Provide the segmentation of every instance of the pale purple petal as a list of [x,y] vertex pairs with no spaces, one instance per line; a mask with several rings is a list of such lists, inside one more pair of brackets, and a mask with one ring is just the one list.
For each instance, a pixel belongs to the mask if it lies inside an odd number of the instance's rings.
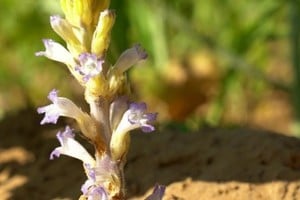
[[58,90],[54,89],[50,91],[48,95],[48,99],[52,101],[53,102],[57,101],[58,94]]
[[44,56],[52,60],[53,60],[64,63],[67,65],[71,65],[74,64],[74,61],[72,56],[71,53],[60,44],[50,39],[44,39],[43,42],[46,50],[44,51],[36,52],[35,55],[38,56]]
[[97,159],[96,161],[95,174],[97,178],[97,181],[100,182],[107,181],[105,180],[111,179],[112,175],[118,173],[117,165],[115,161],[113,161],[111,157],[107,155],[104,155],[101,159]]
[[60,115],[60,110],[53,104],[48,105],[43,107],[39,107],[37,110],[38,113],[40,114],[45,113],[45,115],[43,119],[41,120],[40,124],[42,125],[47,123],[51,123],[56,124]]
[[[60,115],[60,110],[55,104],[51,104],[46,106],[40,107],[37,110],[37,112],[40,114],[45,113],[45,115],[41,122],[39,123],[42,124],[42,125],[46,123],[52,123],[56,124],[58,119]],[[48,94],[48,99],[52,101],[53,103],[57,101],[57,95],[58,91],[54,89]]]
[[84,166],[87,172],[87,173],[88,176],[91,180],[96,181],[96,177],[95,168],[92,168],[90,164],[86,163],[84,163]]
[[112,179],[113,175],[117,174],[116,170],[116,163],[112,161],[110,157],[107,155],[103,155],[101,158],[97,157],[98,158],[94,166],[93,167],[88,163],[84,163],[84,167],[88,178],[82,186],[81,189],[82,193],[89,199],[94,200],[108,200],[108,195],[104,188],[102,187],[104,182],[106,182],[111,179]]
[[[64,146],[68,139],[74,139],[75,135],[72,131],[69,126],[66,126],[65,130],[66,131],[62,132],[59,131],[56,136],[59,141],[61,146]],[[59,157],[62,152],[63,154],[63,150],[62,147],[58,147],[56,148],[51,152],[50,156],[50,160],[53,160],[55,156],[56,157]]]
[[114,69],[122,73],[126,71],[132,66],[138,63],[139,61],[144,60],[147,58],[147,54],[143,48],[138,44],[137,44],[133,47],[129,49],[128,49],[121,54],[121,55],[114,66]]
[[70,139],[74,139],[75,135],[72,131],[72,129],[68,126],[67,125],[64,132],[58,132],[57,137],[57,138],[59,141],[62,146],[66,141],[66,140]]
[[160,185],[156,185],[152,194],[145,199],[146,200],[162,200],[162,198],[164,194],[165,190],[165,186]]
[[131,124],[135,125],[138,124],[142,129],[142,131],[147,132],[151,132],[155,130],[154,126],[148,123],[152,123],[156,119],[157,115],[157,113],[145,113],[145,112],[147,109],[147,107],[145,103],[131,103],[130,106],[129,110],[130,112],[128,116],[128,120]]
[[95,54],[86,53],[82,53],[81,55],[80,53],[78,60],[79,58],[80,65],[75,66],[75,70],[79,72],[83,77],[83,81],[86,82],[91,78],[95,77],[96,76],[102,72],[102,65],[104,62],[104,60],[100,59],[99,60]]
[[89,191],[89,187],[90,189],[95,183],[95,181],[91,179],[87,179],[89,180],[86,180],[84,184],[81,186],[81,190],[84,195],[87,195]]
[[155,130],[155,128],[151,123],[156,119],[157,115],[157,113],[146,113],[147,107],[145,103],[131,103],[128,110],[124,113],[121,120],[116,129],[113,130],[112,138],[111,143],[111,148],[118,148],[114,146],[121,144],[120,138],[123,138],[125,134],[132,130],[139,128],[141,128],[143,132],[151,132]]
[[62,20],[61,16],[57,15],[53,15],[51,16],[50,17],[50,23],[52,28],[58,26],[59,26],[59,25],[63,19]]
[[66,98],[60,97],[57,96],[58,91],[54,89],[48,95],[48,99],[52,101],[52,104],[38,108],[37,111],[40,114],[45,113],[45,115],[41,122],[41,124],[50,123],[57,123],[58,118],[61,116],[69,117],[73,118],[77,120],[82,120],[83,118],[84,113],[70,100]]
[[58,147],[54,149],[50,155],[50,159],[52,159],[55,157],[59,157],[61,154],[76,158],[80,160],[84,163],[86,163],[90,165],[91,166],[95,164],[95,160],[94,159],[81,144],[77,142],[74,138],[74,134],[71,129],[67,126],[64,132],[58,132],[57,134],[57,138],[59,141],[61,146]]
[[58,149],[54,149],[50,154],[50,160],[53,160],[56,156],[56,158],[60,157],[61,151]]
[[88,198],[86,199],[91,200],[108,200],[109,198],[108,199],[108,195],[107,193],[103,187],[99,186],[100,187],[96,187],[92,188],[88,195]]

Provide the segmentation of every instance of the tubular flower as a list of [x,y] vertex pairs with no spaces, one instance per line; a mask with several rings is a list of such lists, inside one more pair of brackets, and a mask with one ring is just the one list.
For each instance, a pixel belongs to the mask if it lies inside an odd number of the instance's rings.
[[58,132],[57,134],[57,138],[62,146],[56,148],[51,152],[50,157],[51,161],[55,157],[59,157],[61,154],[76,158],[80,160],[84,163],[87,163],[91,165],[95,165],[95,161],[93,157],[87,152],[83,146],[74,139],[75,136],[71,129],[67,125],[64,132]]
[[90,164],[84,164],[84,165],[86,172],[88,178],[84,184],[82,185],[81,190],[85,196],[89,196],[94,193],[95,190],[99,190],[101,187],[101,190],[105,192],[105,196],[113,196],[116,192],[117,194],[117,190],[120,186],[120,181],[118,177],[116,175],[118,172],[117,163],[111,160],[111,159],[108,155],[104,155],[101,159],[97,159],[95,166],[93,167],[92,168]]
[[48,99],[52,101],[52,104],[38,108],[37,110],[39,114],[41,114],[45,113],[44,117],[40,123],[41,124],[51,123],[56,124],[60,116],[68,117],[72,118],[76,120],[83,134],[90,139],[92,139],[96,137],[97,133],[97,131],[95,123],[90,116],[79,108],[70,100],[66,98],[57,96],[58,92],[58,91],[54,89],[48,94]]
[[109,180],[115,172],[113,170],[116,168],[113,162],[108,159],[110,158],[106,156],[101,162],[96,162],[94,159],[81,144],[77,142],[74,138],[75,136],[71,129],[67,126],[63,132],[57,132],[57,138],[61,145],[53,150],[50,155],[51,160],[61,155],[65,155],[81,160],[84,164],[85,170],[86,168],[88,178],[86,182],[82,185],[81,190],[83,194],[87,199],[96,200],[100,199],[103,200],[109,200],[107,192],[104,187],[106,182],[112,182]]
[[44,51],[36,52],[35,55],[38,56],[44,56],[52,60],[57,61],[63,63],[67,65],[74,65],[75,63],[75,62],[70,52],[66,49],[60,44],[50,39],[44,39],[43,42],[46,50]]
[[151,132],[155,130],[154,126],[150,124],[150,123],[154,122],[157,116],[157,113],[146,113],[147,107],[145,103],[131,103],[128,110],[124,113],[120,123],[119,124],[114,134],[118,134],[126,132],[139,128],[141,128],[143,132]]
[[45,115],[41,122],[41,124],[50,123],[57,123],[59,116],[71,117],[77,120],[80,120],[84,114],[72,101],[66,98],[60,97],[57,96],[58,91],[54,89],[49,93],[48,98],[48,99],[52,101],[52,104],[38,108],[38,110],[37,110],[39,114],[45,113]]
[[147,54],[143,48],[138,44],[137,44],[130,48],[124,51],[118,59],[114,66],[109,70],[108,75],[109,93],[114,94],[127,95],[129,92],[128,85],[126,77],[125,72],[129,69],[134,65],[141,61],[146,59],[148,55]]
[[142,48],[140,44],[137,44],[123,52],[115,64],[113,68],[116,72],[123,73],[129,69],[129,68],[137,63],[142,60],[145,60],[148,56],[144,49]]
[[38,108],[38,110],[37,110],[39,114],[45,113],[45,115],[41,122],[41,124],[51,123],[56,124],[57,120],[58,120],[59,116],[69,117],[74,119],[78,121],[87,121],[91,120],[86,113],[82,112],[80,108],[79,108],[70,100],[66,98],[57,96],[58,91],[54,89],[48,94],[48,99],[52,101],[52,104]]
[[112,138],[110,142],[110,146],[113,158],[114,159],[116,160],[121,159],[126,155],[129,147],[129,141],[130,141],[129,137],[128,132],[135,129],[140,128],[145,132],[150,132],[155,130],[154,126],[150,124],[156,119],[157,115],[157,113],[147,113],[145,112],[147,108],[145,103],[131,103],[128,110],[124,113],[117,127],[114,131],[112,135]]
[[89,166],[91,165],[88,164],[84,164],[85,168],[86,169],[88,178],[84,184],[82,185],[81,190],[83,194],[83,196],[87,197],[87,199],[96,200],[100,199],[103,200],[108,200],[108,195],[104,188],[100,185],[97,184],[95,169]]

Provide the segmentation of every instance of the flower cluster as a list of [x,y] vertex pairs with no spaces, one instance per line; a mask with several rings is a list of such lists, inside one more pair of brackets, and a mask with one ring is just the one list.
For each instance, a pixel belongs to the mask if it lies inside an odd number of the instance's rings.
[[[110,42],[110,34],[115,18],[115,12],[108,9],[109,0],[61,0],[61,6],[66,18],[56,15],[50,17],[50,24],[53,29],[66,43],[66,47],[50,39],[43,39],[45,50],[36,53],[37,56],[44,56],[52,60],[64,63],[75,78],[85,89],[85,99],[91,108],[89,113],[82,111],[70,99],[58,96],[58,90],[52,90],[47,97],[52,103],[48,105],[38,108],[38,113],[45,115],[40,124],[56,123],[61,116],[73,118],[77,122],[81,132],[95,147],[95,155],[93,156],[75,139],[75,135],[69,126],[57,134],[60,145],[51,152],[50,159],[64,155],[76,158],[82,161],[87,178],[81,189],[82,193],[80,199],[97,200],[124,199],[124,175],[123,168],[125,164],[130,140],[129,131],[140,128],[144,132],[151,132],[155,130],[153,123],[156,119],[157,113],[147,113],[147,107],[145,103],[137,103],[129,101],[130,92],[125,74],[130,67],[147,58],[147,54],[140,45],[135,45],[124,52],[113,66],[104,59]],[[156,185],[153,193],[146,200],[161,200],[165,187]]]

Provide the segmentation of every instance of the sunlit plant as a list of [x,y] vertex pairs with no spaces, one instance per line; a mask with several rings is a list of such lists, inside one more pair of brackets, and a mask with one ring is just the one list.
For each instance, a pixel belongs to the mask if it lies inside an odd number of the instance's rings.
[[[98,200],[120,200],[125,199],[124,167],[130,144],[130,138],[129,131],[139,128],[144,132],[151,132],[155,130],[152,124],[156,120],[157,113],[147,113],[147,107],[145,103],[138,103],[130,101],[130,91],[126,73],[132,66],[147,58],[147,54],[140,45],[135,45],[123,52],[115,64],[111,66],[106,59],[106,53],[110,43],[110,33],[115,20],[115,12],[108,9],[110,0],[60,0],[61,5],[65,18],[58,15],[50,16],[51,27],[66,43],[66,47],[50,39],[43,39],[45,51],[36,52],[36,56],[44,56],[48,58],[65,64],[73,76],[85,88],[84,97],[90,108],[90,114],[81,110],[71,100],[58,96],[58,91],[54,89],[49,93],[48,97],[52,104],[38,108],[38,113],[45,115],[40,124],[51,123],[55,124],[60,116],[73,118],[77,122],[82,134],[96,148],[94,157],[76,140],[72,129],[68,125],[64,131],[56,133],[60,146],[54,149],[50,155],[50,159],[64,155],[70,156],[81,160],[87,177],[86,181],[81,188],[82,194],[79,199]],[[164,192],[164,187],[157,185],[152,194],[145,200],[161,200]]]

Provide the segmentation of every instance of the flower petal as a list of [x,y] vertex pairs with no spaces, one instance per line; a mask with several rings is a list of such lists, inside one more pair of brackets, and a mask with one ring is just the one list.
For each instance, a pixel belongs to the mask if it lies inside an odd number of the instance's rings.
[[[145,113],[145,112],[147,109],[147,107],[145,103],[131,103],[128,111],[124,114],[125,116],[123,117],[127,117],[127,125],[129,130],[128,131],[136,128],[141,127],[143,131],[148,132],[154,131],[155,129],[155,127],[148,123],[152,123],[156,119],[157,115],[157,113]],[[126,122],[124,119],[123,123]],[[123,125],[124,127],[126,126],[124,125]]]
[[165,186],[160,185],[156,185],[152,194],[145,199],[146,200],[161,200],[164,194],[165,190]]
[[114,131],[113,135],[120,134],[124,134],[131,130],[138,128],[143,128],[141,129],[145,132],[150,132],[155,130],[154,126],[149,123],[151,123],[156,120],[157,114],[158,113],[145,113],[147,107],[145,103],[131,103],[129,109],[124,113],[122,118],[118,126]]
[[67,65],[71,65],[74,64],[74,60],[70,52],[66,49],[60,44],[50,39],[44,39],[43,42],[46,50],[44,51],[36,52],[35,55],[38,56],[44,56],[52,60],[53,60],[64,63]]
[[111,129],[114,130],[116,129],[121,120],[124,113],[128,108],[128,97],[126,96],[122,96],[120,97],[119,97],[111,103],[110,108],[110,119]]
[[60,110],[53,104],[50,105],[42,107],[39,107],[37,110],[38,113],[40,114],[45,113],[45,115],[41,122],[39,123],[42,125],[47,123],[51,123],[56,124],[60,115]]
[[123,158],[128,151],[129,145],[129,136],[127,135],[129,131],[134,130],[132,129],[142,128],[142,131],[146,132],[150,132],[155,130],[154,126],[150,124],[156,118],[157,114],[153,113],[145,113],[146,109],[146,104],[144,103],[132,103],[129,108],[123,115],[121,120],[116,129],[113,130],[113,132],[110,143],[110,147],[112,154],[113,159],[116,160]]
[[91,200],[109,200],[108,195],[104,188],[100,186],[99,187],[95,187],[91,189],[91,190],[88,194],[87,196],[89,197],[86,199]]
[[51,161],[55,157],[59,157],[61,154],[76,158],[92,166],[96,163],[94,159],[81,144],[77,142],[74,138],[74,134],[68,125],[66,127],[64,132],[58,132],[57,134],[57,138],[62,146],[56,148],[51,152],[50,157]]
[[91,78],[95,77],[96,76],[102,72],[102,65],[104,62],[104,60],[98,59],[96,55],[88,53],[83,53],[79,55],[79,59],[80,65],[75,67],[75,70],[79,72],[83,77],[83,81],[86,82]]
[[61,97],[57,97],[57,90],[53,90],[48,94],[48,99],[52,101],[52,104],[38,108],[37,110],[39,114],[45,113],[45,117],[42,119],[41,124],[50,123],[57,123],[59,116],[71,117],[77,120],[80,120],[87,117],[83,117],[84,113],[70,100],[66,98]]
[[68,43],[69,43],[73,45],[78,45],[80,44],[74,33],[72,29],[72,25],[66,20],[62,18],[58,15],[52,15],[54,16],[50,16],[50,23],[53,30],[62,38]]
[[132,66],[136,64],[138,62],[146,59],[148,55],[147,54],[142,48],[141,45],[137,44],[132,47],[133,48],[128,49],[121,54],[121,55],[114,66],[114,69],[120,72],[120,73],[124,73],[126,71]]
[[90,179],[89,179],[82,185],[81,190],[84,196],[86,196],[88,200],[108,200],[108,195],[104,188],[101,186],[96,186],[94,181],[93,181]]

